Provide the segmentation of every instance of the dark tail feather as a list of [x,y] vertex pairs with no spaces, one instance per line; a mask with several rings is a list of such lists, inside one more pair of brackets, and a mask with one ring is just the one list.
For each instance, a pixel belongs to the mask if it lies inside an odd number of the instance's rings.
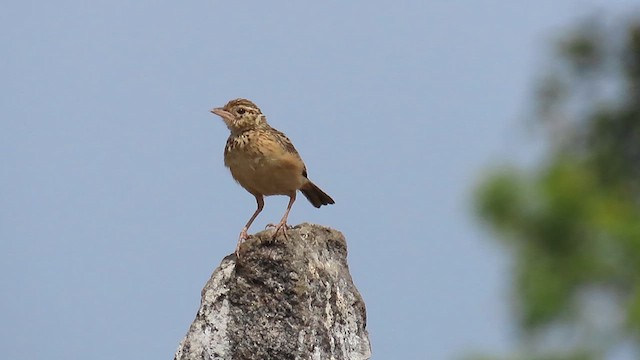
[[334,200],[327,194],[310,181],[307,181],[301,188],[300,190],[304,196],[308,199],[311,204],[317,208],[323,205],[334,204]]

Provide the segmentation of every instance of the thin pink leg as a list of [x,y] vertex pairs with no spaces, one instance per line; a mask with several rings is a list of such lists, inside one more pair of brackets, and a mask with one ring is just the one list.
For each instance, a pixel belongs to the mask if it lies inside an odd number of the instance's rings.
[[257,209],[246,224],[242,230],[240,234],[235,253],[239,259],[239,252],[240,246],[248,237],[248,230],[252,223],[258,215],[263,209],[264,205],[264,200],[263,196],[259,195],[254,195],[256,199],[257,203]]
[[286,232],[288,215],[296,198],[296,194],[294,191],[293,193],[289,195],[290,199],[286,210],[284,214],[284,215],[279,223],[276,227],[274,235],[274,239],[275,238],[280,230],[282,230],[285,239],[288,239],[287,234]]

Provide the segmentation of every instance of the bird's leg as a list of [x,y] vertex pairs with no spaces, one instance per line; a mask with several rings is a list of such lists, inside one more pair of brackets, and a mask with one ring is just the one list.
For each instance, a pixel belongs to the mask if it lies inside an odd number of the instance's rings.
[[290,199],[286,210],[284,214],[284,215],[279,223],[276,227],[274,235],[274,239],[276,238],[279,231],[282,230],[285,239],[288,239],[286,231],[287,227],[286,221],[287,222],[288,215],[294,202],[295,202],[296,196],[296,192],[294,191],[289,195]]
[[237,258],[239,255],[240,246],[248,237],[248,230],[252,223],[258,215],[263,209],[264,205],[264,199],[262,195],[254,195],[256,199],[257,204],[257,208],[256,210],[242,230],[240,234],[235,253]]

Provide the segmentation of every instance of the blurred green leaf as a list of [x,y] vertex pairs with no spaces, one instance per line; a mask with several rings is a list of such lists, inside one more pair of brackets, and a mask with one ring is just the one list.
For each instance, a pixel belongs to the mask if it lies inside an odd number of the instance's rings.
[[[523,343],[527,345],[522,355],[504,359],[599,359],[624,341],[632,341],[640,348],[640,197],[640,18],[632,19],[623,27],[605,27],[601,21],[587,21],[559,43],[557,63],[565,65],[557,67],[542,81],[537,93],[537,122],[548,130],[550,154],[541,165],[529,172],[515,168],[496,170],[478,185],[475,200],[476,213],[512,251],[514,257],[513,292]],[[594,312],[588,300],[596,295],[598,302],[607,301],[617,317],[610,318]],[[559,349],[544,341],[546,334],[558,334],[568,337]]]

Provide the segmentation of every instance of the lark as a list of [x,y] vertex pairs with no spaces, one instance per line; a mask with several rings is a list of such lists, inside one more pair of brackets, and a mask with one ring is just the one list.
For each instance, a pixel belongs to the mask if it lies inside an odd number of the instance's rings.
[[323,205],[334,204],[334,200],[317,186],[309,180],[305,164],[292,143],[286,135],[270,126],[267,122],[266,117],[254,103],[246,99],[235,99],[228,102],[224,107],[211,109],[211,112],[221,117],[230,131],[224,151],[224,165],[230,169],[232,177],[245,189],[255,197],[258,207],[241,231],[236,248],[236,255],[239,255],[240,246],[248,237],[248,231],[252,223],[263,209],[265,196],[278,195],[284,195],[290,198],[285,212],[281,220],[275,227],[274,239],[281,230],[286,239],[287,219],[290,211],[296,199],[298,189],[316,209]]

